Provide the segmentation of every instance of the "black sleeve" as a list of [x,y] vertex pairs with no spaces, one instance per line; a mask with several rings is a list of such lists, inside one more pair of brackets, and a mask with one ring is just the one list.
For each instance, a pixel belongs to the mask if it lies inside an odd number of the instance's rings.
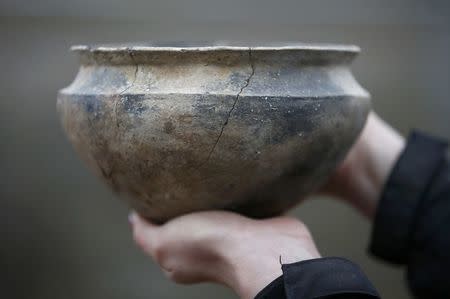
[[407,266],[407,277],[410,288],[416,298],[450,298],[450,168],[446,150],[446,142],[415,132],[410,136],[406,147],[393,169],[383,191],[377,210],[374,223],[371,242],[369,249],[374,255],[389,262]]
[[346,259],[333,257],[308,260],[291,264],[284,264],[281,266],[283,274],[262,290],[254,299],[291,299],[338,298],[347,299],[380,298],[375,289],[358,266]]

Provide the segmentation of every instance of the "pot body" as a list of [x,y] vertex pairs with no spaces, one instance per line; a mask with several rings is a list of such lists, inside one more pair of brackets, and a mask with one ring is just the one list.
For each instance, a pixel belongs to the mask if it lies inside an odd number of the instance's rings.
[[348,151],[364,125],[370,106],[369,94],[353,79],[349,66],[357,51],[353,49],[302,46],[286,48],[156,48],[152,47],[104,48],[75,47],[81,57],[81,67],[73,83],[59,92],[57,106],[66,132],[71,142],[84,161],[115,190],[123,195],[140,214],[154,221],[162,222],[188,212],[213,209],[226,209],[254,217],[268,217],[282,213],[323,183]]

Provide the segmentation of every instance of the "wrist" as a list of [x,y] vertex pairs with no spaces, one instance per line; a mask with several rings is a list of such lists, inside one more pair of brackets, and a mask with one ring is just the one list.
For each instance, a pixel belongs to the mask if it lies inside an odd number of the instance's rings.
[[365,127],[358,140],[339,169],[340,173],[338,175],[341,179],[338,195],[343,198],[363,214],[369,218],[373,218],[382,191],[391,171],[403,149],[405,145],[405,139],[373,112],[372,111],[369,116]]
[[[280,260],[280,254],[276,251],[269,248],[268,252],[272,251],[272,254],[268,254],[263,247],[260,253],[253,244],[244,244],[246,242],[245,237],[242,241],[234,243],[237,245],[232,248],[226,246],[222,247],[220,255],[220,266],[216,267],[221,271],[216,271],[217,281],[230,288],[242,299],[252,299],[266,286],[278,277],[282,275]],[[250,245],[250,249],[246,246]]]
[[[278,242],[273,245],[278,247],[264,247],[264,243],[259,246],[254,246],[257,244],[244,244],[245,239],[239,244],[239,248],[228,250],[223,254],[223,259],[226,271],[221,274],[221,282],[235,291],[241,299],[252,299],[264,288],[277,278],[283,274],[281,268],[282,264],[288,264],[311,259],[321,258],[315,246],[313,240],[309,233],[307,235],[297,236],[278,237]],[[261,249],[255,253],[256,248]],[[250,245],[248,249],[245,245]]]

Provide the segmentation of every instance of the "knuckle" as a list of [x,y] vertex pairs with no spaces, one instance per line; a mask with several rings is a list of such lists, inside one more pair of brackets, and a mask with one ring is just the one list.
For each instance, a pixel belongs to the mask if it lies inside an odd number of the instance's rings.
[[163,267],[166,266],[167,258],[167,247],[160,243],[156,243],[158,244],[154,244],[153,247],[152,254],[154,259],[159,265]]

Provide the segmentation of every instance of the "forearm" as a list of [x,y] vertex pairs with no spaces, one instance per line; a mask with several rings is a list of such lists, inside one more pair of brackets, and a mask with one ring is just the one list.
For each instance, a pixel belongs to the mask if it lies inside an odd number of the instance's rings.
[[371,219],[374,217],[379,198],[385,183],[395,163],[402,151],[405,145],[405,139],[396,131],[380,118],[372,111],[359,138],[331,180],[327,189],[327,191],[347,201],[362,213]]

